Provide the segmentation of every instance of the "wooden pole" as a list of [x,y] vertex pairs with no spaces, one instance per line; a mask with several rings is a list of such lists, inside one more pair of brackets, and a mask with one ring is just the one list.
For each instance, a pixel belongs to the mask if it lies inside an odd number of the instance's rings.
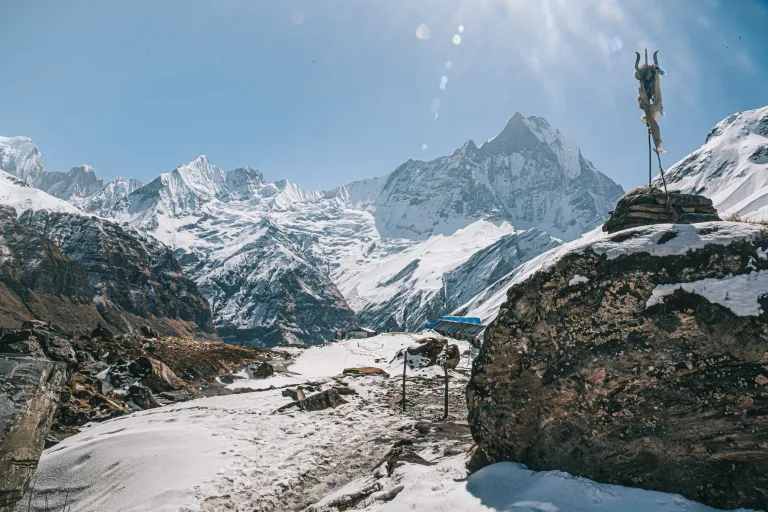
[[649,189],[653,188],[652,187],[652,160],[651,137],[651,130],[649,126],[648,128],[648,151],[649,173]]
[[449,395],[449,384],[448,375],[447,360],[447,356],[443,361],[445,382],[444,405],[444,413],[443,420],[446,420],[448,417]]
[[403,352],[404,356],[403,376],[402,385],[402,412],[405,413],[406,407],[406,380],[407,364],[407,360],[408,352],[406,347]]

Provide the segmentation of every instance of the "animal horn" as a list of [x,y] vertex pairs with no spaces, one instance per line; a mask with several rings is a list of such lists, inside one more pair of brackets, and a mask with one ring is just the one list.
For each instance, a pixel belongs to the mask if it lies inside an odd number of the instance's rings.
[[653,55],[654,64],[658,67],[658,59],[657,55],[659,51],[657,50]]
[[647,67],[648,63],[648,56],[647,49],[645,49],[645,64]]
[[641,57],[639,53],[637,52],[635,52],[637,56],[635,64],[635,67],[636,71],[639,70],[639,64]]

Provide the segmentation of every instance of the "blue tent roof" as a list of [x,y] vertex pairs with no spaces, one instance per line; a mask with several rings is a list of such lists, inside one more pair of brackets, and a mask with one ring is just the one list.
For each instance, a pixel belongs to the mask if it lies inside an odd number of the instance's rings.
[[481,321],[480,318],[474,317],[447,316],[442,316],[442,320],[448,321],[465,323],[477,325],[481,325]]

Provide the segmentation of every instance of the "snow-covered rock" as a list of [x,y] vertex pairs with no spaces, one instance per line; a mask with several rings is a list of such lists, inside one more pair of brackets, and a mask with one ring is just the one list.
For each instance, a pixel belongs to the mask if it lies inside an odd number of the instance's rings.
[[762,224],[716,221],[693,224],[653,224],[607,234],[599,229],[541,255],[518,267],[505,281],[499,313],[487,329],[467,390],[470,426],[476,443],[489,462],[518,461],[538,470],[558,470],[602,482],[678,493],[716,508],[763,508],[768,504],[764,492],[768,478],[762,422],[764,396],[768,393],[768,281],[767,236]]
[[[705,144],[669,169],[665,174],[669,188],[685,192],[705,195],[711,199],[723,219],[735,215],[745,219],[759,221],[768,220],[768,106],[754,110],[736,113],[719,122],[708,135]],[[655,179],[656,186],[661,186],[661,176]]]

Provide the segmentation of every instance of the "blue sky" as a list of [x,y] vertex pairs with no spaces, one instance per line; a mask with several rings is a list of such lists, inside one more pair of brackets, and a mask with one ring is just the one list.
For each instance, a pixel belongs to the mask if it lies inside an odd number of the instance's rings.
[[479,144],[498,133],[515,111],[545,117],[578,145],[597,167],[627,188],[644,183],[647,175],[647,141],[635,100],[634,50],[660,48],[666,116],[661,120],[665,167],[697,148],[716,121],[736,111],[768,105],[768,0],[379,0],[216,0],[46,1],[0,0],[2,75],[0,82],[0,135],[28,135],[39,145],[48,170],[63,170],[88,162],[105,178],[121,175],[148,180],[202,154],[226,169],[249,164],[263,171],[268,180],[287,178],[306,188],[327,188],[358,179],[386,174],[408,158],[430,159],[453,151],[470,138]]

